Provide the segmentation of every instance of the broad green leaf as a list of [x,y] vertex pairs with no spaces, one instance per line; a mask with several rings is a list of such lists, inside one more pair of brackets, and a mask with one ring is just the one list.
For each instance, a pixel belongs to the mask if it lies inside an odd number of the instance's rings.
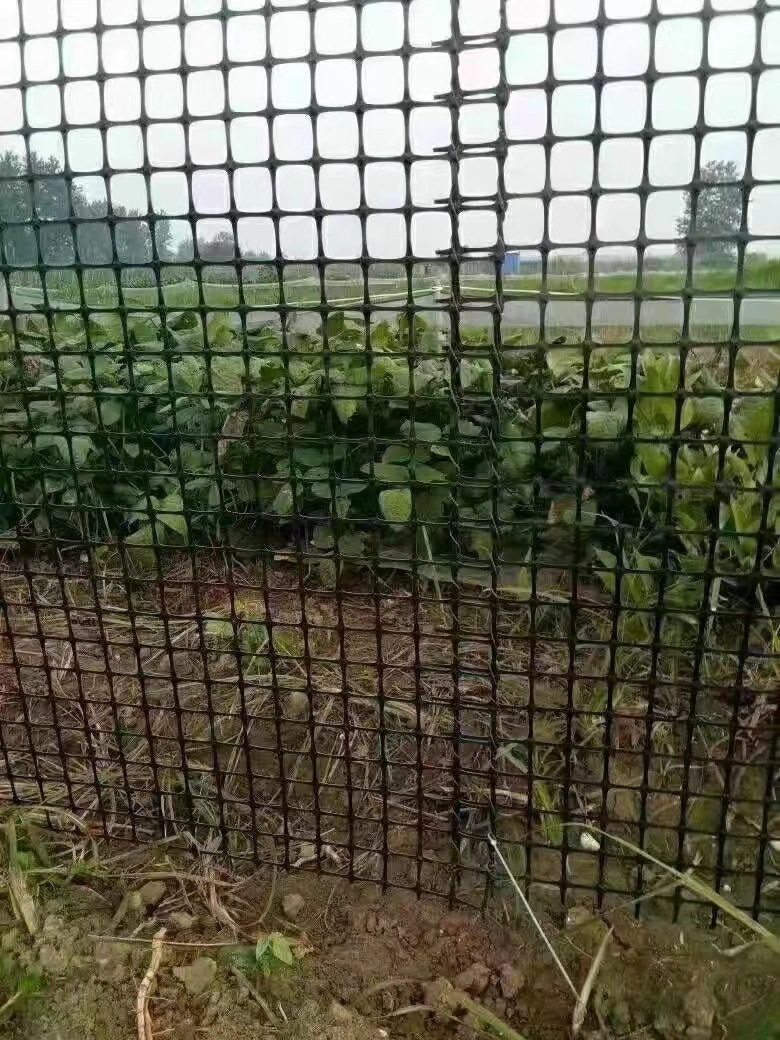
[[34,438],[34,446],[36,451],[42,452],[51,448],[55,449],[65,463],[70,461],[70,457],[67,438],[61,435],[49,434],[37,434]]
[[311,541],[312,545],[319,550],[325,551],[333,548],[334,542],[333,532],[331,528],[327,526],[319,526],[315,528]]
[[416,464],[412,463],[410,466],[410,475],[418,482],[426,484],[447,482],[447,478],[445,474],[431,466],[423,464]]
[[84,466],[92,449],[92,442],[89,437],[81,435],[70,436],[70,450],[68,437],[60,434],[44,434],[35,436],[36,450],[45,450],[49,448],[54,448],[65,463],[79,467]]
[[482,430],[480,426],[468,420],[459,420],[458,425],[458,431],[461,436],[465,438],[477,438],[481,436]]
[[331,313],[328,317],[326,323],[326,333],[329,339],[339,336],[344,332],[345,324],[344,313],[340,311],[336,311]]
[[292,965],[294,961],[294,957],[290,943],[284,936],[279,933],[272,933],[270,937],[270,949],[275,958],[282,963],[288,965]]
[[428,485],[427,489],[417,491],[414,497],[416,514],[419,520],[426,521],[439,521],[443,515],[445,503],[449,500],[449,491],[445,489]]
[[445,458],[454,461],[451,451],[447,445],[439,444],[435,444],[431,446],[431,454],[439,458]]
[[614,594],[616,586],[616,579],[614,573],[617,567],[617,557],[612,553],[606,550],[596,548],[594,552],[599,561],[605,569],[596,572],[599,579],[608,591]]
[[[374,476],[379,481],[390,483],[402,483],[406,484],[413,480],[423,483],[438,483],[447,481],[446,476],[440,471],[428,465],[411,463],[408,467],[399,465],[378,462],[373,465]],[[360,468],[363,473],[370,474],[371,470],[370,464],[366,463]]]
[[[510,480],[522,480],[527,476],[534,466],[536,458],[536,446],[531,440],[518,438],[528,435],[522,431],[508,428],[504,432],[506,439],[500,446],[500,455],[503,475]],[[514,434],[518,439],[507,439]]]
[[100,400],[100,414],[104,426],[112,426],[121,419],[123,411],[122,406],[119,402],[112,400]]
[[388,520],[394,523],[403,523],[408,521],[412,514],[412,496],[409,488],[398,488],[381,491],[379,496],[380,506],[383,516]]
[[390,445],[386,449],[382,457],[382,463],[406,463],[413,458],[416,463],[424,463],[429,461],[431,453],[427,447],[423,445],[418,445],[412,450],[411,445]]
[[[379,462],[373,463],[373,474],[376,480],[384,482],[395,483],[405,483],[409,481],[410,477],[408,466]],[[371,464],[367,463],[361,467],[361,472],[371,475],[372,469]]]
[[314,466],[306,470],[303,476],[306,480],[329,480],[331,473],[331,468],[326,464]]
[[316,393],[314,386],[306,383],[304,386],[298,387],[292,392],[292,400],[290,410],[293,416],[298,419],[305,419],[307,418],[312,395]]
[[366,386],[359,386],[342,385],[334,388],[332,400],[333,408],[341,422],[346,425],[357,412],[361,401],[366,395]]
[[183,538],[187,538],[187,523],[183,513],[183,504],[180,492],[175,492],[160,500],[152,500],[157,509],[156,518],[164,525],[178,534]]
[[271,506],[272,511],[284,516],[292,514],[294,504],[293,491],[291,484],[287,483],[281,486],[274,499]]
[[232,642],[235,638],[235,630],[232,621],[228,619],[210,619],[205,626],[205,631],[206,635],[218,640],[228,642]]
[[583,363],[582,349],[577,347],[568,347],[564,345],[547,347],[545,351],[547,364],[554,377],[561,379],[565,377],[579,377]]
[[769,442],[772,432],[774,413],[774,405],[772,399],[767,397],[749,398],[744,396],[735,403],[730,423],[730,430],[736,438],[750,442],[757,442],[762,445]]
[[328,462],[328,452],[326,449],[306,447],[294,449],[293,456],[295,462],[305,467],[310,467],[319,466]]
[[722,398],[714,397],[706,397],[704,398],[687,398],[683,404],[681,414],[681,430],[693,427],[704,429],[710,429],[716,433],[720,433],[722,429],[724,416],[724,403]]
[[351,532],[340,536],[338,543],[338,549],[341,554],[345,556],[361,556],[365,554],[365,535],[359,532]]
[[412,450],[410,445],[398,445],[394,444],[388,446],[385,450],[382,456],[382,463],[406,463],[411,456]]
[[216,356],[211,358],[211,383],[215,392],[221,394],[241,395],[244,390],[244,380],[245,370],[243,358],[234,356]]
[[412,425],[411,420],[405,420],[401,425],[401,434],[406,437],[411,438],[418,442],[433,443],[441,440],[442,434],[441,428],[431,423],[415,421]]
[[146,523],[133,532],[123,540],[128,544],[138,546],[150,546],[154,545],[154,535],[151,523]]
[[443,349],[442,337],[439,332],[433,329],[426,329],[419,338],[417,346],[418,352],[422,354],[440,354]]
[[372,329],[371,336],[371,341],[373,348],[381,350],[392,350],[395,345],[395,339],[388,322],[380,322]]
[[[595,440],[618,440],[626,430],[628,416],[620,411],[606,410],[589,410],[586,417],[586,423],[587,435]],[[601,445],[602,448],[608,445]]]
[[[178,392],[195,393],[201,389],[205,372],[205,366],[202,360],[189,354],[171,365],[171,378],[174,389]],[[217,375],[213,378],[215,391],[223,388],[217,385],[217,381],[221,378],[217,368]],[[239,375],[243,377],[243,364]]]

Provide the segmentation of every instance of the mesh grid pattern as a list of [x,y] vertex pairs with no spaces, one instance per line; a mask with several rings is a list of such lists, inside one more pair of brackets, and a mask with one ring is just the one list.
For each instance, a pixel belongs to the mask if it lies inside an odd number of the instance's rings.
[[519,877],[572,898],[631,899],[655,881],[643,860],[598,834],[605,830],[707,880],[756,916],[777,913],[780,816],[778,811],[780,298],[780,9],[766,0],[559,0],[259,3],[252,0],[6,0],[0,4],[0,520],[1,542],[0,793],[9,800],[89,811],[107,837],[150,842],[166,837],[235,859],[317,869],[482,903],[501,881],[487,837],[496,834]]

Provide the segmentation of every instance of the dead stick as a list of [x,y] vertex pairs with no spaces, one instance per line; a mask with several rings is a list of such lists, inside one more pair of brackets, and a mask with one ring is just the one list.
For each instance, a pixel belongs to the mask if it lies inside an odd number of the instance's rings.
[[163,927],[153,936],[150,963],[138,989],[136,1005],[137,1040],[153,1040],[151,1021],[148,1010],[149,993],[161,961],[163,950],[163,940],[167,929]]
[[263,1011],[269,1022],[274,1025],[278,1024],[278,1020],[264,999],[249,981],[244,974],[236,965],[232,965],[230,969],[231,973],[236,979],[241,987],[258,1005]]

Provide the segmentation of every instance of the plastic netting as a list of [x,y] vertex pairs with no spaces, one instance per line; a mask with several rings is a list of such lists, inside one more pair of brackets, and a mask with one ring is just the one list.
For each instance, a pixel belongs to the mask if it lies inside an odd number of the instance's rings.
[[[146,843],[165,839],[233,859],[313,868],[478,902],[507,885],[488,839],[494,835],[519,880],[572,897],[625,902],[665,879],[637,850],[698,875],[756,916],[778,912],[778,702],[780,683],[780,396],[780,8],[760,0],[416,0],[349,3],[224,0],[4,0],[0,5],[0,501],[2,656],[0,679],[0,795],[11,802],[77,810],[105,837]],[[674,914],[688,897],[664,889]]]

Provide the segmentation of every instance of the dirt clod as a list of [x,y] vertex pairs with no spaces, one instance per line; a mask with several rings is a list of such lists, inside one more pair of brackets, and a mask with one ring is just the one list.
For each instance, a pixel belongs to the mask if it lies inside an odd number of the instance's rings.
[[173,968],[173,975],[182,982],[189,995],[198,996],[207,990],[213,983],[217,973],[217,963],[210,957],[200,957],[188,965]]
[[491,1003],[492,1010],[500,1017],[504,1017],[507,1012],[507,1001],[500,997],[496,997]]
[[98,971],[98,977],[104,982],[120,982],[128,972],[128,962],[130,958],[130,946],[121,942],[101,941],[95,945],[95,959]]
[[19,941],[21,933],[17,927],[10,927],[0,933],[0,952],[9,952],[16,948]]
[[685,1036],[691,1040],[709,1040],[718,1008],[712,995],[701,982],[697,982],[689,991],[684,999],[683,1010],[688,1026]]
[[484,963],[480,962],[476,962],[468,968],[457,975],[454,980],[455,986],[475,996],[480,996],[488,987],[490,983],[490,971]]
[[[433,901],[357,888],[302,873],[287,883],[289,893],[301,896],[306,924],[305,954],[292,965],[275,966],[267,976],[251,969],[254,944],[236,946],[236,932],[215,918],[198,882],[186,882],[185,900],[168,884],[172,908],[160,916],[173,934],[183,930],[183,944],[167,947],[149,1004],[155,1034],[170,1040],[431,1040],[475,1040],[492,1016],[528,1040],[568,1040],[571,1027],[571,999],[546,951],[530,931],[524,918],[509,928],[489,913],[452,912]],[[588,950],[607,924],[616,923],[616,939],[598,980],[582,1040],[612,1040],[632,1036],[646,1040],[715,1040],[755,1040],[760,1033],[749,1021],[741,1032],[729,1014],[735,993],[734,961],[713,955],[712,934],[689,930],[681,953],[678,926],[644,922],[636,925],[616,911],[575,914],[577,928],[555,933],[557,949],[572,977],[580,984],[592,959]],[[134,1011],[139,981],[149,965],[149,910],[121,922],[121,935],[129,936],[140,922],[139,943],[108,938],[116,886],[105,884],[106,902],[83,901],[76,886],[39,886],[40,936],[33,940],[18,926],[0,893],[0,936],[18,930],[6,958],[45,978],[45,988],[0,1028],[12,1040],[125,1040],[134,1033]],[[752,1008],[773,991],[775,964],[767,962],[758,944],[741,955],[738,997]],[[257,935],[256,913],[268,890],[268,877],[246,879],[233,902],[227,885],[218,895],[245,934]],[[243,970],[276,1019],[272,1025],[251,995],[243,998],[229,967],[243,962]],[[297,929],[283,919],[258,928],[278,928],[291,942]],[[128,880],[125,892],[137,898],[142,883]]]
[[48,914],[44,920],[41,932],[42,937],[59,937],[63,935],[66,930],[66,925],[64,919],[60,915]]
[[507,1000],[511,1000],[518,994],[525,984],[525,978],[522,972],[516,967],[508,962],[504,962],[499,969],[499,986],[502,996]]
[[157,880],[150,880],[140,887],[137,893],[144,907],[148,909],[153,908],[165,897],[167,889],[164,882]]
[[192,1019],[187,1019],[177,1024],[174,1028],[173,1040],[196,1040],[198,1034],[196,1026]]
[[178,933],[189,931],[193,929],[198,923],[198,918],[194,915],[186,911],[175,911],[169,915],[168,921],[172,930]]
[[57,976],[65,974],[69,966],[70,958],[53,944],[45,943],[38,949],[38,964],[40,968],[45,974],[50,975]]
[[220,1010],[220,997],[219,993],[212,993],[208,999],[207,1005],[201,1021],[201,1029],[206,1028],[210,1026],[219,1014]]
[[682,1019],[673,1009],[664,1007],[658,1009],[653,1022],[653,1027],[657,1036],[663,1040],[678,1040],[685,1036],[686,1025]]
[[290,921],[296,921],[305,907],[305,901],[302,895],[296,892],[285,894],[282,905],[284,916]]
[[328,1013],[329,1018],[335,1023],[340,1024],[348,1024],[352,1022],[355,1016],[351,1009],[334,1000],[329,1006]]

